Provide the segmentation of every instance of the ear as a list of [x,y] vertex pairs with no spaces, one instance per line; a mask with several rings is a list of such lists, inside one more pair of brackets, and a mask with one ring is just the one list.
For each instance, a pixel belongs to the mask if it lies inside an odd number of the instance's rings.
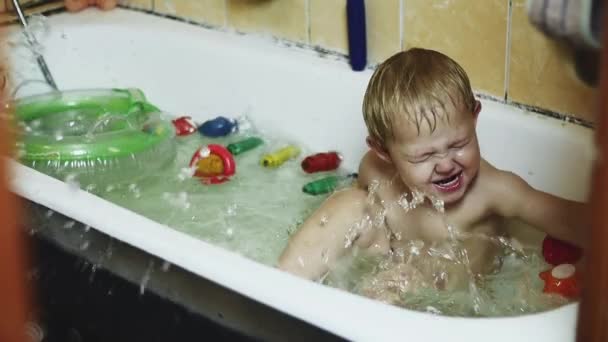
[[478,99],[477,101],[476,99],[473,112],[473,116],[475,121],[476,124],[477,122],[477,120],[482,107],[481,103]]
[[366,138],[366,142],[369,148],[382,160],[386,162],[391,163],[391,159],[387,149],[379,142],[375,139],[369,136],[367,137]]

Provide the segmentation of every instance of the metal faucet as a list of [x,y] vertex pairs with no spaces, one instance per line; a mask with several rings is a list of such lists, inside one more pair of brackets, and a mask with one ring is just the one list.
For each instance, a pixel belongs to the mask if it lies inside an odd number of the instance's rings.
[[[32,47],[37,46],[38,43],[35,37],[28,29],[28,24],[20,5],[19,0],[12,0],[16,12],[20,22],[24,30],[24,34],[28,43]],[[54,90],[59,90],[41,53],[35,52],[37,62],[42,73],[46,81]]]

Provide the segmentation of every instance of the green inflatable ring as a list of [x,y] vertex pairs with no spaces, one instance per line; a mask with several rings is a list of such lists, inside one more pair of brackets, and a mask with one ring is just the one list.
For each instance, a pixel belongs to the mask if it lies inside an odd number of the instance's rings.
[[8,108],[14,117],[19,138],[17,143],[18,157],[22,163],[44,173],[60,179],[75,179],[82,185],[119,184],[126,181],[131,181],[155,174],[174,161],[176,154],[175,129],[170,121],[161,117],[159,109],[148,102],[142,92],[137,89],[99,89],[56,92],[22,98],[11,103]]
[[[26,134],[21,149],[21,160],[28,161],[60,160],[65,161],[117,158],[135,154],[145,151],[174,136],[174,129],[171,123],[165,120],[158,120],[149,127],[144,127],[151,113],[159,113],[158,108],[147,102],[142,92],[137,89],[110,89],[108,90],[83,90],[59,92],[28,97],[18,100],[13,103],[14,114],[18,122],[26,126],[31,123],[54,114],[87,112],[89,116],[102,120],[102,116],[111,113],[113,122],[110,128],[103,132],[97,133],[93,130],[87,134],[63,137],[50,134]],[[142,129],[136,129],[140,124]]]

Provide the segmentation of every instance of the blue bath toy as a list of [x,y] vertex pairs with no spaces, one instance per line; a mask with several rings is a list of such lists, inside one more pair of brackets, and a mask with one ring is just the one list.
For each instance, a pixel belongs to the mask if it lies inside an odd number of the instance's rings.
[[206,121],[202,125],[198,127],[198,131],[203,135],[209,137],[220,137],[225,136],[237,130],[238,126],[236,120],[226,118],[222,116],[219,116],[214,119]]

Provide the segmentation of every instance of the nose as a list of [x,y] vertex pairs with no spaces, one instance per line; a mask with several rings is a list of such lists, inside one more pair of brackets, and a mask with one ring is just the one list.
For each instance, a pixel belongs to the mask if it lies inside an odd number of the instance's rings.
[[452,158],[449,155],[439,160],[438,161],[435,166],[435,172],[439,174],[451,174],[454,170],[456,166],[455,163]]

